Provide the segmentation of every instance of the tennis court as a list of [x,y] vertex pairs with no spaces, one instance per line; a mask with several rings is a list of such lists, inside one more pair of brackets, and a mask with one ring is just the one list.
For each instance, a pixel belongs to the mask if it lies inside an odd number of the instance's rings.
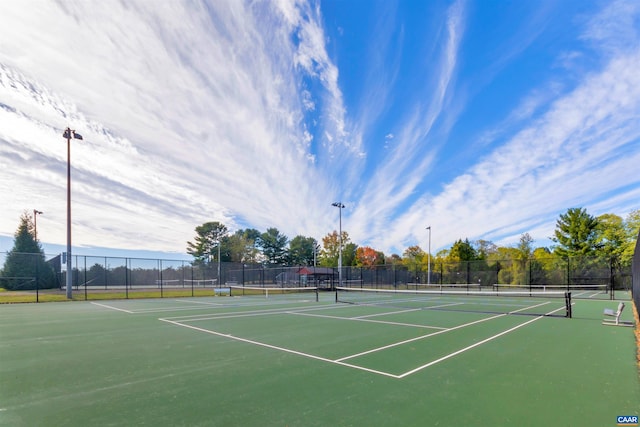
[[[567,318],[565,298],[516,295],[420,295],[416,293],[348,292],[263,293],[246,291],[240,296],[8,305],[0,307],[0,425],[15,426],[49,425],[286,426],[409,426],[442,425],[597,426],[616,425],[616,416],[640,414],[640,386],[632,328],[602,326],[602,309],[615,307],[616,301],[571,299],[572,318]],[[630,309],[622,317],[633,322]]]

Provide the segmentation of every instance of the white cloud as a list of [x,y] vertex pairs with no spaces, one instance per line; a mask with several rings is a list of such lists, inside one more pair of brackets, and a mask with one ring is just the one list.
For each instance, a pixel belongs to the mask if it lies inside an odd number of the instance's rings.
[[[315,194],[329,194],[309,151],[311,136],[303,124],[304,112],[312,104],[308,96],[298,93],[300,78],[290,66],[297,51],[281,25],[282,15],[268,4],[214,3],[201,10],[174,0],[160,5],[141,3],[134,4],[69,2],[38,7],[28,2],[0,6],[0,39],[14,41],[1,45],[0,61],[12,76],[4,86],[0,102],[21,108],[19,112],[3,111],[0,139],[13,142],[9,148],[22,157],[45,139],[59,148],[46,150],[40,166],[48,162],[57,192],[34,186],[10,200],[1,220],[5,233],[11,234],[21,211],[35,203],[51,212],[51,228],[42,230],[42,239],[63,240],[64,208],[64,141],[58,134],[63,126],[72,125],[85,136],[85,143],[72,146],[74,173],[74,241],[79,245],[92,245],[180,250],[193,233],[193,227],[206,220],[222,220],[233,227],[246,223],[258,228],[276,225],[288,234],[307,233],[318,235],[329,227],[308,217],[307,210],[329,211]],[[324,66],[317,75],[335,99],[329,104],[333,117],[335,136],[346,133],[335,67],[322,51],[321,32],[316,11],[305,18],[305,35]],[[22,186],[28,175],[2,174],[6,188]],[[11,152],[3,150],[3,159],[14,169]],[[53,34],[45,35],[42,28],[50,28]],[[294,3],[280,2],[285,9]],[[314,182],[313,189],[301,183]]]
[[[464,237],[506,241],[527,230],[536,238],[546,238],[558,214],[574,204],[596,210],[630,210],[637,199],[637,179],[628,173],[639,163],[640,60],[634,23],[639,11],[632,3],[615,2],[589,24],[584,40],[604,58],[600,69],[576,77],[577,83],[571,92],[550,79],[524,95],[512,113],[478,137],[489,150],[447,182],[438,181],[441,151],[467,100],[459,79],[460,58],[468,11],[463,0],[450,5],[440,28],[433,30],[435,51],[417,59],[391,55],[371,56],[359,109],[345,103],[338,64],[329,54],[320,3],[301,0],[189,2],[45,2],[25,0],[18,2],[0,2],[0,187],[6,207],[0,213],[0,234],[12,235],[22,210],[36,208],[46,211],[38,234],[46,241],[61,243],[65,240],[66,151],[61,129],[71,125],[86,137],[84,141],[72,141],[74,242],[79,245],[182,251],[195,226],[207,220],[221,220],[231,227],[267,229],[273,225],[292,238],[299,233],[319,238],[337,226],[337,214],[329,203],[339,200],[346,204],[344,223],[354,241],[386,251],[426,242],[426,225],[432,225],[434,249]],[[394,106],[394,86],[401,83],[401,61],[429,64],[429,72],[410,98],[402,99],[403,118],[378,124]],[[499,57],[489,74],[517,58],[545,30],[530,23]],[[381,21],[376,40],[384,52],[395,50],[390,37],[408,37],[396,24],[393,6],[385,6],[391,23]],[[583,52],[573,49],[557,59],[579,61]],[[625,13],[620,39],[611,28]],[[379,159],[376,149],[387,146]],[[387,66],[376,74],[374,65]]]
[[[434,231],[448,242],[461,238],[482,238],[500,241],[506,236],[510,237],[542,222],[551,226],[559,214],[573,206],[615,209],[626,208],[637,201],[636,187],[640,179],[630,173],[640,161],[640,129],[636,123],[640,112],[640,75],[634,71],[640,68],[640,50],[614,58],[603,71],[587,78],[576,90],[556,100],[538,121],[526,126],[505,144],[492,152],[465,173],[448,184],[441,193],[415,204],[390,233],[406,236],[405,240],[421,239],[425,233],[419,230],[425,221],[431,223]],[[601,199],[614,191],[620,191],[615,203],[600,203]],[[540,239],[547,238],[552,230],[548,229],[546,235],[533,237]]]

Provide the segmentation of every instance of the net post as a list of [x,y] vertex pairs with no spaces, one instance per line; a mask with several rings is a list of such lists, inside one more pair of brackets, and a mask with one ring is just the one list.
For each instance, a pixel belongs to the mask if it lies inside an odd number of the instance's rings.
[[571,296],[571,292],[567,291],[566,293],[565,291],[565,297],[566,313],[566,317],[571,318],[572,318],[572,313]]
[[318,287],[315,287],[315,301],[318,302],[319,302],[319,292]]

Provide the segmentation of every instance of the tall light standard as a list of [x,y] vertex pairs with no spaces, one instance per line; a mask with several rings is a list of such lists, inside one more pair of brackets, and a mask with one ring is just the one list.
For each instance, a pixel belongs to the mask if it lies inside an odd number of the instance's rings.
[[431,226],[426,227],[426,229],[429,230],[428,250],[428,283],[426,284],[430,285],[431,271],[430,255],[431,241]]
[[341,213],[343,208],[345,208],[344,204],[340,202],[335,202],[331,205],[339,208],[339,258],[338,262],[339,274],[339,286],[342,286],[342,241],[341,218]]
[[66,264],[67,268],[66,277],[66,296],[68,299],[72,299],[72,272],[71,249],[71,169],[70,146],[71,138],[81,140],[84,138],[68,127],[63,133],[63,137],[67,139],[67,245]]
[[38,241],[37,240],[37,216],[38,214],[42,215],[44,213],[41,211],[39,211],[35,209],[33,210],[34,224],[34,240]]
[[221,240],[219,237],[218,242],[218,257],[217,274],[217,278],[216,282],[220,287],[221,285]]

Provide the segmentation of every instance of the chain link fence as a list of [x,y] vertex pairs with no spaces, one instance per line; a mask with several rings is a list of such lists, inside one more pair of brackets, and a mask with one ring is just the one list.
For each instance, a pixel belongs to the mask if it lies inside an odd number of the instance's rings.
[[[632,261],[632,277],[633,279],[632,296],[635,305],[637,318],[640,316],[640,232],[639,234],[636,243],[635,249]],[[640,346],[638,349],[639,356],[640,358]],[[640,333],[638,337],[640,340]],[[640,325],[637,326],[640,328]]]
[[[72,259],[73,271],[67,272],[65,256],[6,252],[0,254],[0,287],[9,292],[31,296],[25,300],[38,302],[41,294],[64,296],[67,273],[72,274],[71,280],[75,299],[91,299],[213,295],[225,292],[229,286],[295,287],[313,286],[330,290],[339,285],[338,269],[330,267],[290,267],[255,264],[207,262],[203,263],[181,260],[89,256],[75,255]],[[481,289],[492,289],[521,287],[533,290],[553,289],[574,291],[574,297],[595,298],[613,298],[616,291],[631,290],[633,279],[635,304],[640,296],[640,250],[636,247],[633,268],[617,266],[609,260],[588,257],[563,259],[555,257],[517,260],[487,260],[452,263],[435,262],[428,266],[421,264],[410,266],[402,264],[367,267],[343,266],[341,286],[348,286],[411,289],[459,285]]]

